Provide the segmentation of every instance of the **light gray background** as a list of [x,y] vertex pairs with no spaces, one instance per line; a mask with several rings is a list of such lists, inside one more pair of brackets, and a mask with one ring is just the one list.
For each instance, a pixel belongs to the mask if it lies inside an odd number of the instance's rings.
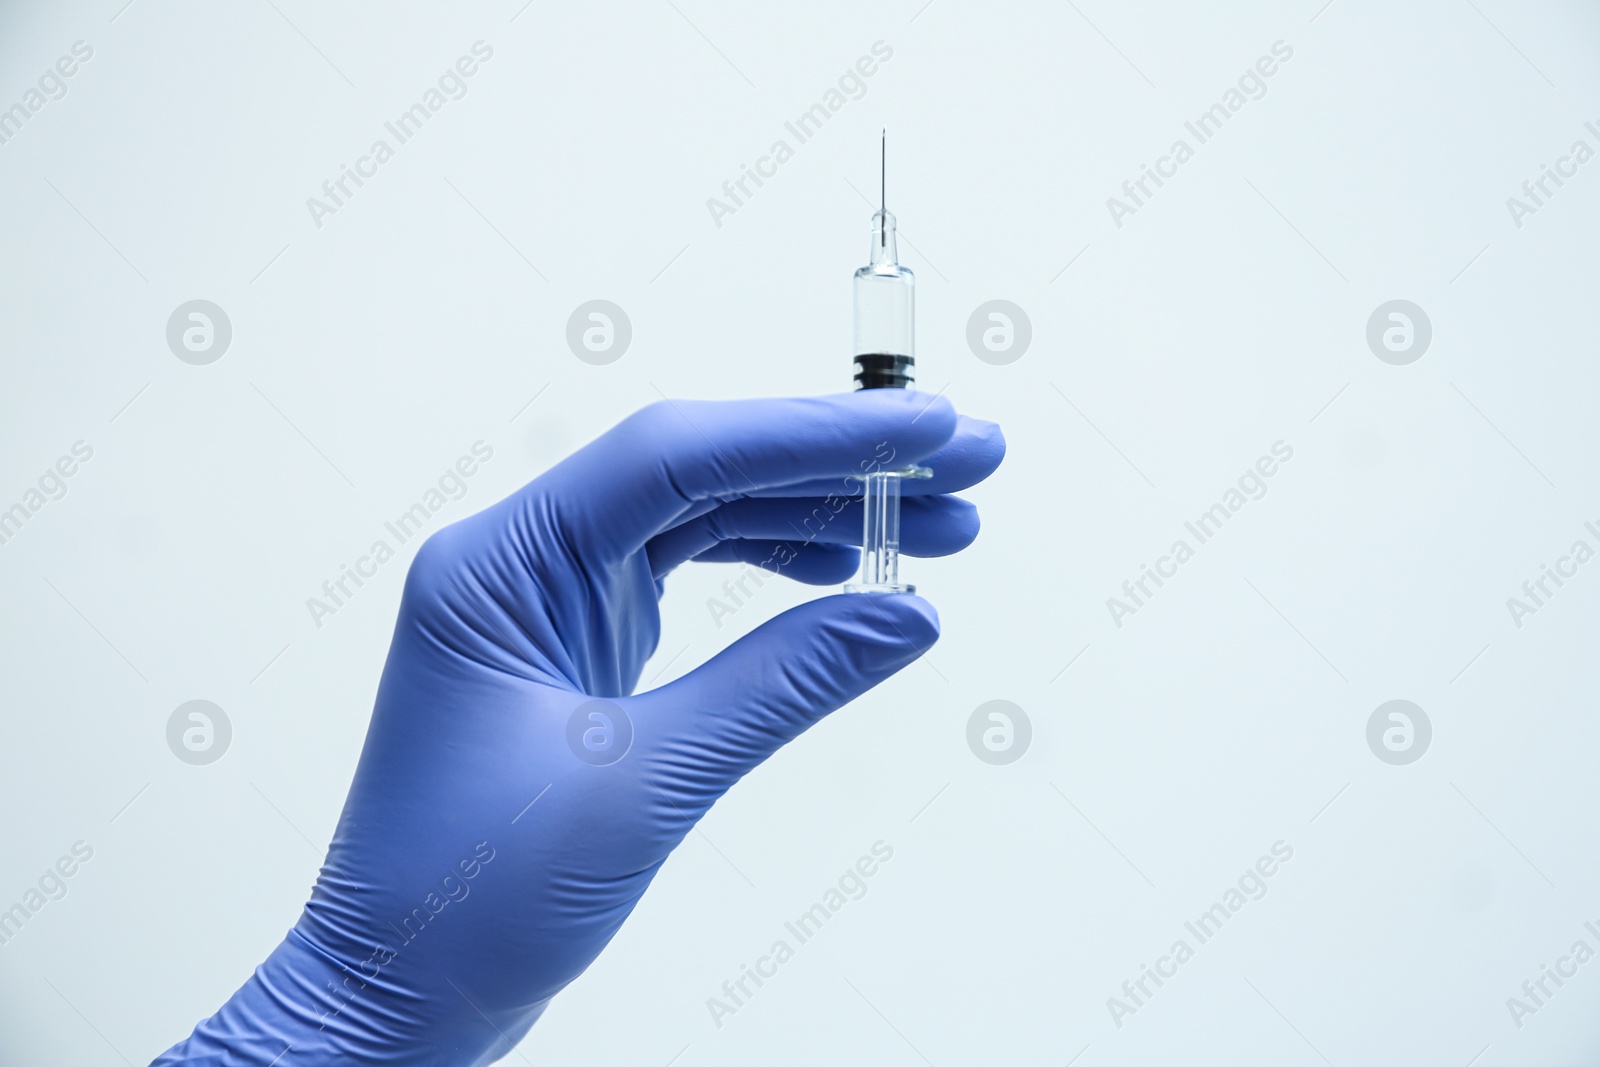
[[[367,5],[98,0],[84,5],[7,5],[0,25],[0,108],[82,39],[95,55],[0,153],[1,505],[10,506],[79,438],[95,456],[0,552],[4,741],[0,745],[0,908],[81,838],[96,854],[0,953],[0,1062],[142,1064],[222,1002],[291,925],[313,879],[359,752],[409,554],[318,629],[304,603],[479,438],[496,454],[436,525],[486,506],[628,412],[657,398],[811,394],[848,385],[849,274],[865,257],[880,125],[890,128],[889,197],[920,285],[921,382],[1005,426],[1011,455],[975,498],[986,528],[971,552],[907,567],[943,614],[944,638],[927,658],[812,731],[731,792],[673,857],[617,940],[518,1049],[529,1063],[919,1063],[1579,1064],[1600,1055],[1600,962],[1589,964],[1519,1030],[1505,1002],[1600,919],[1594,661],[1600,563],[1590,564],[1519,630],[1505,602],[1600,518],[1593,315],[1600,162],[1590,163],[1519,230],[1505,202],[1600,120],[1600,15],[1591,4],[1475,0],[1185,4],[905,2]],[[719,629],[705,603],[738,568],[704,566],[670,580],[654,681],[675,677],[811,590],[771,583]],[[742,1011],[716,1028],[705,1003],[880,838],[895,857]],[[1143,610],[1116,628],[1105,603],[1280,438],[1295,457]],[[316,228],[304,204],[480,38],[495,56],[339,213]],[[1138,214],[1116,227],[1105,204],[1280,39],[1294,57]],[[1295,858],[1119,1030],[1106,1004],[1280,838]],[[715,226],[705,203],[881,39],[894,58],[735,215]],[[180,363],[164,342],[167,316],[190,299],[215,300],[232,319],[232,348],[209,367]],[[626,309],[634,342],[616,364],[589,366],[565,347],[567,316],[595,297]],[[1412,366],[1381,363],[1364,341],[1372,309],[1399,297],[1426,309],[1435,338]],[[1393,767],[1367,749],[1367,717],[1390,698],[1416,701],[1434,724],[1425,758]],[[210,767],[181,763],[164,741],[174,707],[214,700],[232,720],[232,748]],[[1026,309],[1033,346],[1008,367],[980,362],[965,345],[967,317],[991,298]],[[1015,701],[1034,725],[1024,759],[992,767],[967,749],[967,717],[986,700]]]

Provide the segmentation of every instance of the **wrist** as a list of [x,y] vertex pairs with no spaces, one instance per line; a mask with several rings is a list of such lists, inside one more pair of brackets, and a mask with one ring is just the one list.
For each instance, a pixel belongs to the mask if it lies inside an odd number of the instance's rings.
[[375,967],[349,967],[322,951],[296,927],[218,1011],[197,1025],[191,1035],[156,1059],[150,1067],[328,1067],[367,1064],[397,1067],[432,1065],[459,1067],[489,1062],[488,1050],[502,1039],[480,1019],[478,1027],[453,1027],[427,1015],[427,1004],[407,1003]]

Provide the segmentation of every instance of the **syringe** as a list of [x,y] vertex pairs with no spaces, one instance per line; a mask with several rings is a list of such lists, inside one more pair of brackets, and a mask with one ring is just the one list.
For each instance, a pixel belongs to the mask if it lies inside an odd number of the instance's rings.
[[[880,177],[881,207],[872,217],[872,245],[868,264],[855,271],[853,283],[853,336],[854,380],[858,389],[909,388],[914,380],[914,273],[897,262],[896,218],[886,210],[886,177]],[[908,478],[929,478],[933,472],[926,467],[910,466],[892,470],[872,469],[864,474],[862,569],[857,580],[844,586],[847,592],[874,593],[914,592],[914,586],[901,582],[898,573],[901,482]],[[886,132],[881,147],[883,172],[886,176]]]

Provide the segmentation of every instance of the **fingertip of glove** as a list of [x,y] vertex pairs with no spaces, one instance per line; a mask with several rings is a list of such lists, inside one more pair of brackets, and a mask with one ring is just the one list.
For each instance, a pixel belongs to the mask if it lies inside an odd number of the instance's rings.
[[983,420],[984,430],[994,452],[996,466],[1002,460],[1006,454],[1008,446],[1002,427],[998,423]]
[[937,610],[931,602],[915,594],[906,594],[889,598],[910,625],[923,640],[924,646],[932,644],[940,636],[941,628],[940,620]]
[[980,512],[976,505],[959,497],[952,497],[951,514],[953,527],[957,537],[958,550],[970,546],[978,537],[982,525]]
[[849,608],[878,641],[886,648],[897,648],[908,654],[907,660],[921,654],[939,639],[940,632],[939,616],[933,605],[923,598],[914,594],[846,594]]
[[969,447],[974,457],[990,471],[998,467],[1006,455],[1008,444],[1001,426],[995,422],[962,415],[957,437],[970,439]]

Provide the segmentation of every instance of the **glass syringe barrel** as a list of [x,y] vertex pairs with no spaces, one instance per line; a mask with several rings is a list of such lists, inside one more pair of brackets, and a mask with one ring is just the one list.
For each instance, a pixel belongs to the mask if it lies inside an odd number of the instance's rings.
[[856,271],[853,280],[853,354],[856,368],[855,379],[858,388],[907,388],[914,382],[914,273],[898,263],[894,215],[882,210],[873,216],[870,262]]
[[[870,262],[855,272],[853,286],[853,351],[856,388],[909,388],[914,380],[914,274],[898,263],[894,216],[883,209],[873,216]],[[871,471],[864,476],[862,567],[858,580],[845,586],[847,592],[878,593],[914,592],[914,586],[901,582],[898,574],[901,483],[906,479],[932,476],[927,468],[909,467],[900,469]]]

